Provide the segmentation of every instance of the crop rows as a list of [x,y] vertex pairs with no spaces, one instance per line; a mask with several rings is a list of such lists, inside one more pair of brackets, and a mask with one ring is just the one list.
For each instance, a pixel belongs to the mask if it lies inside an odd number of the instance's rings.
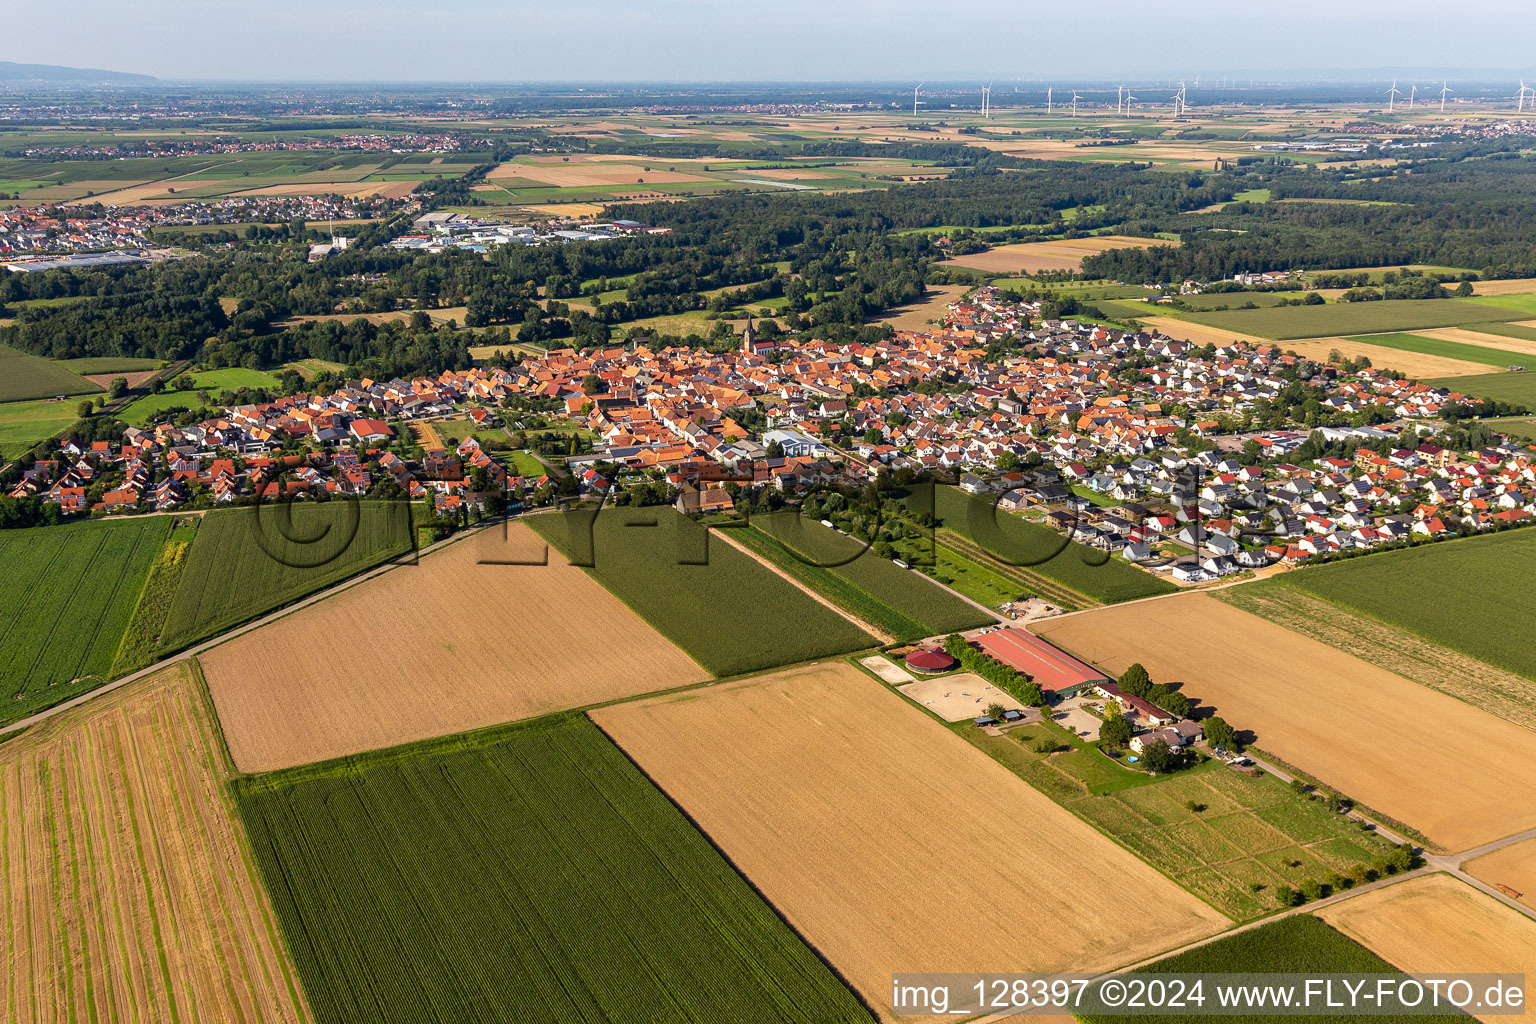
[[324,1022],[563,1022],[868,1021],[858,1002],[670,803],[584,718],[571,716],[503,730],[478,740],[441,743],[243,780],[236,797],[316,1018]]
[[410,509],[403,504],[334,502],[291,506],[292,523],[282,523],[283,508],[271,506],[232,509],[208,513],[197,532],[160,638],[159,653],[167,653],[199,641],[380,564],[410,549]]
[[672,508],[609,508],[595,515],[580,512],[530,517],[526,522],[566,556],[595,563],[585,571],[713,674],[728,675],[774,667],[874,646],[874,638],[747,555],[718,540],[706,542],[706,531]]
[[11,721],[100,685],[105,679],[146,576],[169,531],[169,519],[157,518],[7,531],[0,537],[0,564],[6,565],[6,590],[16,598],[0,605],[0,698],[0,722]]
[[[797,517],[791,524],[767,517],[755,517],[752,529],[737,529],[730,535],[851,612],[904,641],[980,626],[992,618],[920,576],[868,551],[858,555],[864,545],[816,523],[805,523]],[[844,560],[857,554],[849,563],[829,566],[822,564]]]
[[962,535],[946,530],[940,534],[939,543],[957,554],[974,562],[1067,611],[1074,611],[1099,604],[1091,598],[1071,590],[1029,569],[1002,561],[990,552]]
[[161,633],[177,591],[189,546],[188,542],[171,541],[166,544],[152,568],[112,665],[111,675],[117,677],[144,667],[151,663],[158,648]]
[[1173,585],[1146,572],[1085,545],[1067,541],[1063,535],[1043,525],[1031,523],[951,487],[936,487],[933,510],[945,527],[971,541],[992,554],[1013,563],[1026,562],[1032,564],[1016,567],[1100,602],[1111,603],[1174,591]]

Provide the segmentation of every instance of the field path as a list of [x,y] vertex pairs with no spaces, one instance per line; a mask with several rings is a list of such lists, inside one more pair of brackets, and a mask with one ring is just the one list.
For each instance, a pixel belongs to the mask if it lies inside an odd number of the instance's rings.
[[896,638],[892,635],[844,609],[809,586],[801,582],[763,556],[730,537],[728,531],[717,530],[710,533],[713,537],[724,541],[798,589],[817,602],[825,606],[877,639],[883,645],[895,642]]

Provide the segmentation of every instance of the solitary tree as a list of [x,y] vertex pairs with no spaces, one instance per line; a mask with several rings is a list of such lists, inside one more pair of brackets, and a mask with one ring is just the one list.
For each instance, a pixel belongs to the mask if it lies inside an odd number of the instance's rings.
[[1151,686],[1151,681],[1148,673],[1142,664],[1138,662],[1128,667],[1119,679],[1119,686],[1126,692],[1139,697],[1145,697]]
[[108,388],[108,394],[110,398],[115,399],[122,397],[128,391],[128,383],[125,377],[118,376],[111,379]]
[[1113,748],[1119,749],[1123,748],[1129,743],[1133,731],[1130,722],[1122,716],[1108,719],[1101,724],[1099,735],[1100,742]]
[[1204,723],[1204,735],[1211,746],[1231,750],[1237,750],[1241,749],[1235,729],[1222,718],[1218,716],[1213,716]]

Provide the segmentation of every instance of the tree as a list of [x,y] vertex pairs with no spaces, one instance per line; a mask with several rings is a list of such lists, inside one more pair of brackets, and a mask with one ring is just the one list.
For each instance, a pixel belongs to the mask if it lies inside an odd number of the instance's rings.
[[1149,674],[1142,664],[1138,662],[1128,667],[1119,679],[1119,684],[1122,690],[1135,696],[1145,698],[1151,687],[1151,682]]
[[1163,773],[1175,770],[1183,765],[1183,754],[1169,748],[1168,744],[1162,740],[1158,740],[1150,744],[1144,746],[1142,752],[1142,762],[1149,771],[1157,773]]
[[1017,469],[1019,465],[1019,458],[1013,451],[1007,451],[1000,456],[997,462],[997,467],[1000,471],[1009,472]]
[[89,418],[92,414],[94,407],[91,399],[86,399],[78,403],[77,408],[77,414],[81,419]]
[[863,436],[865,443],[872,445],[879,445],[884,443],[884,437],[883,432],[877,427],[872,426],[868,428]]
[[110,398],[115,399],[119,398],[126,394],[128,389],[128,383],[125,377],[119,376],[112,378],[108,386],[108,394]]
[[986,707],[986,715],[1000,721],[1007,710],[1000,703],[992,703]]
[[1129,721],[1122,716],[1107,719],[1101,724],[1099,735],[1100,742],[1112,748],[1123,749],[1130,741],[1133,730]]
[[1227,750],[1240,751],[1241,746],[1235,729],[1221,717],[1213,716],[1204,722],[1204,734],[1207,741],[1212,747],[1219,747]]
[[583,379],[582,386],[582,390],[585,395],[594,395],[602,389],[602,383],[599,377],[594,374],[589,374]]
[[1299,894],[1289,885],[1282,884],[1275,887],[1274,892],[1278,905],[1284,907],[1296,906],[1300,900]]

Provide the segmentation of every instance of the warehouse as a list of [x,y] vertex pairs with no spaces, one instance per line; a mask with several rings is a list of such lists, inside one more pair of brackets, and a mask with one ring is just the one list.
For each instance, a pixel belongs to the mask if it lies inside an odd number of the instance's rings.
[[1103,674],[1022,628],[1001,628],[975,636],[972,641],[988,655],[1031,678],[1049,698],[1058,699],[1075,696],[1091,691],[1093,687],[1109,680]]

